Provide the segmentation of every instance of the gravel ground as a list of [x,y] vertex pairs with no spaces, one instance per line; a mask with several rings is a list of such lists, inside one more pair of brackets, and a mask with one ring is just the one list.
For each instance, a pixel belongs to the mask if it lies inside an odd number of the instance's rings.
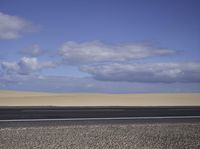
[[137,123],[130,121],[126,123],[121,123],[109,122],[105,123],[97,122],[90,123],[86,122],[73,123],[67,122],[56,122],[52,123],[48,122],[40,122],[39,124],[35,122],[31,123],[22,122],[5,123],[0,123],[0,149],[200,149],[200,123],[149,123]]

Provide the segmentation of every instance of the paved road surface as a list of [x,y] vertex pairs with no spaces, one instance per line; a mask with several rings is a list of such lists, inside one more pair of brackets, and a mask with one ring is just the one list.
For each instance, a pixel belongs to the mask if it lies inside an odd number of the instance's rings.
[[84,118],[121,118],[125,117],[125,118],[154,117],[200,117],[200,107],[0,107],[0,120],[26,119],[63,119]]

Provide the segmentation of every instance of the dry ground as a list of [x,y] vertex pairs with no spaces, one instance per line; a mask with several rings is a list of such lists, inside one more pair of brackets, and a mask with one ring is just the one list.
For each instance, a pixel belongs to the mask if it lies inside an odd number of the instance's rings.
[[26,122],[15,124],[16,122],[11,124],[12,126],[0,123],[0,148],[3,149],[70,149],[200,149],[200,123],[136,123],[132,122],[124,123],[111,123],[109,122],[105,123],[97,122],[88,124],[83,122],[76,124],[69,124],[69,122],[54,122],[54,124],[50,124],[49,122],[41,122],[38,125],[36,122],[32,123],[24,124]]
[[165,93],[159,94],[96,94],[76,93],[72,94],[68,93],[42,93],[26,92],[6,91],[0,91],[0,106],[200,106],[200,93],[179,93],[163,94]]

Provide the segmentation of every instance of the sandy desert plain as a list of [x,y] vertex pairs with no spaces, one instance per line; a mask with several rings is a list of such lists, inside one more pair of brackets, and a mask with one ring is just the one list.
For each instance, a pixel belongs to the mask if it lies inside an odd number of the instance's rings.
[[108,94],[86,93],[50,93],[32,92],[12,91],[4,90],[0,90],[0,106],[200,106],[200,93],[160,93],[154,94],[156,93],[136,94]]

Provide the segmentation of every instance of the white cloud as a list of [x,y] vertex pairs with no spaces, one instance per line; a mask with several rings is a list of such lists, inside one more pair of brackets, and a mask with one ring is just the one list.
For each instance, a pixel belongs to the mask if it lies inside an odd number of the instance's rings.
[[21,53],[27,56],[34,57],[40,56],[40,55],[44,53],[44,52],[40,47],[39,45],[35,44],[27,48],[21,50]]
[[21,37],[23,32],[29,32],[34,30],[34,28],[32,24],[28,21],[21,18],[17,16],[13,16],[5,14],[1,12],[0,13],[0,39],[15,39]]
[[15,72],[17,72],[19,69],[19,65],[18,67],[17,63],[13,62],[1,62],[1,66],[2,70],[8,74]]
[[40,70],[46,68],[53,67],[56,65],[51,62],[41,62],[39,63],[37,59],[38,58],[32,58],[24,57],[18,62],[18,67],[19,65],[20,69],[19,73],[22,74],[30,74],[32,72]]
[[121,62],[150,57],[156,56],[169,55],[173,54],[176,52],[174,50],[158,48],[156,48],[152,46],[147,45],[130,43],[118,44],[107,44],[99,41],[87,42],[80,43],[69,41],[71,42],[66,42],[62,47],[60,51],[60,55],[62,56],[66,63],[73,64],[81,64],[107,62]]
[[97,65],[89,66],[83,66],[82,65],[81,70],[90,74],[96,79],[98,80],[109,81],[116,81],[137,82],[143,82],[156,83],[160,82],[164,83],[183,82],[200,82],[200,62],[179,62],[173,63],[167,62],[169,63],[158,63],[136,64],[125,64],[121,63]]
[[33,73],[43,69],[46,68],[50,68],[55,66],[55,64],[54,63],[49,61],[50,62],[38,62],[38,59],[36,58],[22,57],[24,58],[21,58],[19,62],[1,62],[0,64],[1,68],[0,66],[1,74],[4,75],[29,75]]

